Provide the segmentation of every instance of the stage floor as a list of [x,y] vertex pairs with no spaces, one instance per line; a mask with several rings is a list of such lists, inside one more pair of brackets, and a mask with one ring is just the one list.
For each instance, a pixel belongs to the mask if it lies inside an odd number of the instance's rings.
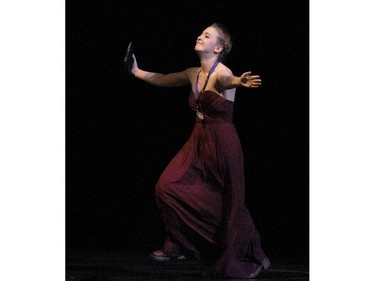
[[[193,259],[183,261],[155,262],[148,257],[148,253],[123,253],[103,252],[89,253],[86,251],[76,251],[66,253],[66,281],[87,281],[91,280],[96,281],[141,281],[156,280],[165,281],[174,280],[178,281],[195,280],[208,280],[201,277],[206,267],[200,261]],[[299,280],[304,281],[309,280],[309,267],[308,263],[299,261],[296,259],[277,259],[270,257],[271,265],[266,271],[262,271],[257,277],[251,280]],[[214,280],[245,280],[243,279],[229,279],[217,278]]]

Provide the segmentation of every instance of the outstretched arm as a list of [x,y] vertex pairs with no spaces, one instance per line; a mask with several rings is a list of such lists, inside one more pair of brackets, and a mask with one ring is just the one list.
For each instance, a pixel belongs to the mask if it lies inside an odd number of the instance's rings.
[[172,87],[183,86],[189,83],[189,81],[186,70],[184,71],[173,73],[168,74],[156,73],[143,70],[138,67],[137,61],[135,55],[133,55],[134,62],[131,71],[134,76],[150,84],[160,87]]
[[223,70],[218,73],[218,79],[221,85],[224,89],[228,89],[241,87],[254,88],[258,88],[261,84],[261,80],[259,76],[260,75],[251,75],[251,71],[246,72],[241,75],[240,77],[234,76],[230,70]]

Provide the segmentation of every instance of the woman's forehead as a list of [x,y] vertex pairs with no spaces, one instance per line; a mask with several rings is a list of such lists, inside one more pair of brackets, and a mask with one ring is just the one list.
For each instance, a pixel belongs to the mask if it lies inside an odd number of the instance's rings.
[[203,32],[204,33],[208,33],[212,35],[218,35],[218,31],[216,30],[217,29],[211,26],[207,27]]

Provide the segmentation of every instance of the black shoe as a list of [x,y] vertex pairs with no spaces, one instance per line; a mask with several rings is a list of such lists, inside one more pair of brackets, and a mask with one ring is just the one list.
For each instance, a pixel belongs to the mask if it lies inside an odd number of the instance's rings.
[[134,42],[130,41],[127,48],[126,54],[124,58],[125,67],[126,67],[128,74],[133,75],[132,70],[133,65],[134,61],[133,56],[134,52],[134,48],[133,43]]

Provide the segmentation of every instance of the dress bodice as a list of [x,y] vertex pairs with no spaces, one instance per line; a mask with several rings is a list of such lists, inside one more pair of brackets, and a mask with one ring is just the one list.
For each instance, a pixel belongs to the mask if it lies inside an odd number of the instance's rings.
[[203,91],[196,100],[193,92],[190,93],[189,100],[189,105],[191,109],[196,111],[198,107],[200,113],[202,113],[205,121],[209,123],[212,122],[216,123],[219,122],[231,122],[233,117],[233,107],[234,103],[231,101],[226,99],[222,96],[214,92],[209,90]]

